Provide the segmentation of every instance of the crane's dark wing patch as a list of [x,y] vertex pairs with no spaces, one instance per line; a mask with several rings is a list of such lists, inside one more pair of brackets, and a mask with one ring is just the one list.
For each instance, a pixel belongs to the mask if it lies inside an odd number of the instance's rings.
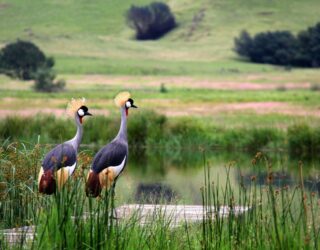
[[48,153],[43,161],[42,165],[44,172],[51,170],[51,171],[58,170],[63,167],[70,166],[74,165],[76,162],[76,152],[74,148],[71,145],[67,144],[59,144]]
[[92,170],[96,173],[100,173],[101,171],[107,167],[120,165],[123,161],[126,156],[126,160],[127,158],[128,152],[128,148],[127,144],[115,141],[114,141],[102,148],[95,156],[93,160],[92,166]]

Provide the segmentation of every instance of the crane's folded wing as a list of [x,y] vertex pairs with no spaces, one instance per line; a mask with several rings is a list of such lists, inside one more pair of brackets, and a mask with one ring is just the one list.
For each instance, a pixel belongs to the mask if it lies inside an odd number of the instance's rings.
[[74,166],[76,162],[76,151],[71,145],[67,144],[59,144],[48,153],[43,161],[42,166],[44,171],[53,170],[58,170],[63,167],[67,167]]
[[122,164],[125,158],[125,162],[127,160],[128,148],[125,144],[116,142],[112,142],[101,149],[95,156],[93,160],[92,169],[94,172],[99,173],[104,169],[108,167],[114,166],[118,166]]

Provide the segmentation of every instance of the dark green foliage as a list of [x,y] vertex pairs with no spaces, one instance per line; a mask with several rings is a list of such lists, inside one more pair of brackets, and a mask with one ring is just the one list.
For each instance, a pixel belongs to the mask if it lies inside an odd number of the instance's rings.
[[34,44],[30,42],[18,40],[17,42],[11,43],[7,45],[1,50],[0,55],[0,72],[8,75],[14,77],[24,80],[28,80],[33,79],[36,72],[40,67],[52,68],[54,64],[54,60],[51,58],[47,58],[41,50]]
[[313,27],[310,27],[305,31],[300,32],[297,37],[288,31],[283,31],[265,32],[259,33],[252,37],[250,35],[247,31],[242,31],[239,37],[235,39],[235,50],[239,55],[249,59],[250,61],[258,63],[265,63],[279,65],[290,66],[313,67],[320,67],[320,22]]
[[235,49],[238,54],[242,56],[247,57],[253,62],[262,63],[274,64],[279,65],[290,65],[293,63],[296,51],[297,51],[297,40],[290,32],[286,31],[280,31],[259,33],[252,38],[246,31],[243,31],[240,36],[240,37],[235,39]]
[[306,124],[297,124],[299,125],[294,125],[288,128],[288,137],[289,151],[291,156],[294,157],[307,158],[316,157],[318,158],[320,154],[320,129],[318,128],[312,128]]
[[296,64],[301,66],[310,67],[320,67],[320,22],[313,27],[309,27],[306,31],[301,31],[298,35],[298,42],[300,50],[296,57]]
[[267,146],[271,146],[268,144],[275,143],[281,141],[282,137],[278,130],[266,128],[262,128],[256,129],[258,128],[247,129],[242,128],[238,129],[235,129],[223,132],[223,138],[221,138],[221,143],[225,148],[234,149],[236,148],[246,150],[254,153],[263,150]]
[[202,146],[208,147],[212,146],[211,135],[214,132],[210,129],[206,128],[203,124],[196,120],[189,118],[182,118],[171,122],[168,126],[167,131],[168,144],[172,146],[176,149],[191,148]]
[[35,83],[34,82],[34,87],[36,91],[47,92],[55,92],[63,90],[65,86],[65,81],[63,80],[59,80],[55,81],[55,77],[56,77],[55,73],[50,69],[46,67],[41,67],[43,68],[38,69],[34,75]]
[[245,57],[250,58],[250,54],[251,54],[250,50],[253,44],[253,40],[250,35],[246,30],[244,30],[240,33],[239,37],[235,38],[235,42],[234,40],[235,46],[235,51],[241,56]]
[[130,27],[136,31],[136,38],[139,40],[158,39],[171,30],[176,26],[175,19],[168,5],[164,3],[158,2],[154,2],[147,6],[138,7],[133,5],[126,13],[127,23]]
[[160,93],[167,93],[168,91],[168,90],[163,82],[162,84],[161,82],[160,89]]

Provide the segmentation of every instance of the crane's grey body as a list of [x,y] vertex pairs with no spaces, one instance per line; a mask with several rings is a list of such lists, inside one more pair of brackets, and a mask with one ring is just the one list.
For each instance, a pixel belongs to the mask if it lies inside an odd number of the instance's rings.
[[126,119],[126,108],[125,106],[121,108],[121,125],[118,134],[113,141],[102,148],[95,156],[92,164],[91,169],[88,174],[86,185],[86,192],[87,196],[93,197],[97,197],[101,192],[102,188],[106,187],[108,189],[111,185],[115,185],[116,180],[120,174],[124,169],[127,162],[128,156],[128,144],[127,140]]
[[58,145],[54,148],[48,153],[43,161],[42,166],[44,172],[49,171],[56,171],[62,168],[63,167],[69,167],[69,174],[73,173],[76,165],[77,157],[77,152],[82,139],[83,132],[83,128],[81,124],[77,115],[75,115],[75,119],[77,127],[77,131],[75,137],[70,140]]
[[116,177],[122,172],[126,164],[128,156],[128,145],[127,138],[126,119],[127,121],[125,108],[121,108],[121,125],[118,134],[111,143],[108,144],[101,149],[99,151],[94,157],[93,162],[91,169],[97,174],[98,174],[106,168],[110,167],[114,167],[116,171]]
[[[75,113],[75,119],[77,127],[77,131],[75,137],[70,140],[58,145],[49,152],[45,157],[42,163],[38,177],[39,192],[46,194],[53,194],[56,190],[56,186],[60,190],[69,177],[71,175],[72,175],[75,169],[77,161],[77,154],[78,148],[81,142],[83,130],[79,115]],[[87,108],[84,106],[82,107],[86,108],[87,115],[92,115],[87,112]],[[57,183],[55,182],[57,177]]]

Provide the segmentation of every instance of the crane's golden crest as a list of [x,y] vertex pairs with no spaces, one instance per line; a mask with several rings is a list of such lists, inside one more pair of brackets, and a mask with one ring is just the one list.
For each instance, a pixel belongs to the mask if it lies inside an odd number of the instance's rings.
[[130,93],[128,92],[121,92],[115,97],[114,101],[115,103],[118,107],[122,107],[130,97]]
[[67,114],[72,117],[74,117],[75,114],[81,106],[85,106],[85,102],[86,102],[85,98],[77,99],[72,98],[70,102],[68,103],[67,110]]

